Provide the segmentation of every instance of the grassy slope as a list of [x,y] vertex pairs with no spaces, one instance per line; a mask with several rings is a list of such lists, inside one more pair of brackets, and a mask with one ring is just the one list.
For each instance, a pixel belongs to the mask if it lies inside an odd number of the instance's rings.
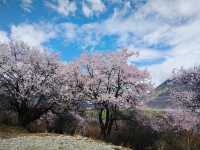
[[124,148],[117,146],[113,146],[113,145],[83,137],[77,136],[74,137],[70,136],[55,134],[49,134],[45,133],[41,134],[32,134],[27,132],[27,131],[20,128],[12,127],[0,126],[0,150],[19,150],[17,149],[24,150],[95,150],[126,150],[126,148]]

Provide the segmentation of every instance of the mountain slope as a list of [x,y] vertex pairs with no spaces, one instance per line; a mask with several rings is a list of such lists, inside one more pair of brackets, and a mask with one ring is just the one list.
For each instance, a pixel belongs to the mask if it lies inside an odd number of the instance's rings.
[[156,88],[150,95],[145,98],[146,100],[145,105],[148,107],[162,109],[172,109],[178,107],[178,105],[176,101],[175,101],[170,93],[170,90],[175,87],[179,86],[183,86],[181,85],[175,84],[173,80],[166,80],[166,81]]

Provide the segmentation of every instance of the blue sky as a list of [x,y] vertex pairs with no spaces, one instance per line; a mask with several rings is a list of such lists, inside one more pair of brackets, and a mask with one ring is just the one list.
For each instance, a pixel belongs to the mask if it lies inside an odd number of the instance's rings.
[[84,51],[116,51],[123,48],[127,48],[131,51],[138,51],[140,54],[138,58],[130,58],[130,62],[136,65],[142,69],[148,69],[152,76],[153,83],[157,85],[170,77],[173,69],[182,67],[187,68],[200,64],[200,27],[200,0],[109,0],[0,0],[0,42],[4,43],[12,39],[16,40],[23,41],[32,46],[47,48],[54,51],[59,52],[61,58],[65,61],[69,61],[79,57],[80,53]]

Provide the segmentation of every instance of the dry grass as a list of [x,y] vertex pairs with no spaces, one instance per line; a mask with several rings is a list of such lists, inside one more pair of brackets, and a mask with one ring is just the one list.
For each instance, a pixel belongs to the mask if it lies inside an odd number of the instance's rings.
[[89,138],[78,136],[68,136],[59,134],[39,133],[35,134],[29,133],[25,130],[20,128],[14,127],[0,126],[0,150],[95,150],[128,150],[127,148],[123,148],[123,147],[111,145],[111,144],[96,140],[93,140]]
[[58,135],[43,135],[38,134],[34,135],[22,136],[18,137],[5,139],[0,139],[0,150],[19,150],[17,149],[24,150],[95,150],[117,150],[115,149],[121,150],[125,150],[127,149],[117,146],[113,146],[113,145],[90,139],[78,136],[74,137],[70,136]]
[[28,131],[24,129],[19,127],[9,126],[4,125],[0,125],[0,138],[8,138],[15,137],[21,135],[29,133],[28,132]]

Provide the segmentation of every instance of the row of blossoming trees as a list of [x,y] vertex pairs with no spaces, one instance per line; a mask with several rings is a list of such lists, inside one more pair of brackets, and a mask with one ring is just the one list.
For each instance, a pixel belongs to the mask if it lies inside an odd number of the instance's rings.
[[[6,96],[8,107],[17,113],[19,121],[23,127],[25,126],[45,113],[50,110],[55,110],[56,105],[71,109],[78,105],[83,100],[88,100],[95,101],[99,110],[99,121],[103,135],[105,136],[109,134],[115,118],[114,114],[119,106],[123,106],[128,105],[135,106],[137,100],[149,90],[150,85],[148,72],[140,70],[135,66],[127,64],[129,58],[137,54],[135,53],[130,53],[126,50],[110,53],[95,53],[91,54],[87,53],[82,54],[79,59],[76,60],[69,63],[64,63],[58,59],[58,58],[55,54],[43,49],[32,48],[22,43],[11,42],[8,44],[0,44],[0,94]],[[106,116],[105,122],[103,119],[103,112],[105,112]]]
[[[18,119],[21,125],[25,126],[31,122],[39,118],[50,110],[55,111],[58,107],[69,110],[79,106],[80,102],[84,100],[90,100],[96,103],[99,114],[99,121],[101,132],[104,137],[109,135],[112,127],[116,119],[116,112],[119,107],[131,106],[134,107],[144,94],[148,93],[151,88],[148,72],[140,69],[133,65],[128,63],[128,59],[131,57],[137,56],[137,53],[129,52],[125,50],[107,53],[83,53],[80,58],[69,63],[65,63],[60,60],[57,55],[47,50],[30,47],[23,43],[11,42],[9,44],[0,44],[0,95],[6,98],[8,109],[15,111],[18,115]],[[184,101],[185,105],[194,108],[194,109],[199,108],[200,70],[198,67],[193,70],[188,72],[186,71],[181,71],[177,77],[177,82],[186,82],[192,86],[183,95],[178,92],[175,93],[177,99]]]

